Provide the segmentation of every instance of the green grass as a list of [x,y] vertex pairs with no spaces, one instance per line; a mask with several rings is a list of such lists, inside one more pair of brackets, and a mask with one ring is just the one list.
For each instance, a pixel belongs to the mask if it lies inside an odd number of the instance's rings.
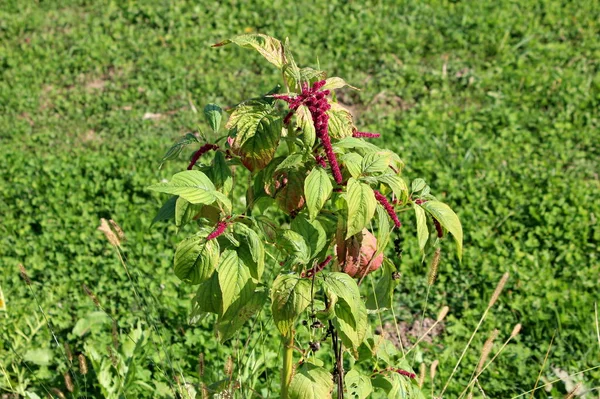
[[[552,334],[557,334],[543,377],[556,379],[548,364],[571,373],[598,365],[600,353],[594,326],[594,302],[599,300],[600,134],[600,4],[594,1],[450,2],[401,2],[393,6],[374,1],[364,5],[333,0],[312,5],[280,1],[226,4],[173,2],[2,2],[0,16],[0,276],[9,311],[0,315],[0,360],[16,383],[17,370],[25,370],[23,386],[43,395],[43,386],[64,389],[66,363],[44,327],[33,335],[27,323],[42,318],[30,292],[17,274],[19,262],[27,267],[40,303],[52,321],[60,342],[69,342],[74,352],[83,351],[85,342],[103,352],[110,341],[110,323],[102,322],[82,337],[72,331],[77,322],[96,309],[80,286],[87,284],[117,321],[123,335],[144,319],[122,267],[97,228],[101,217],[117,219],[127,233],[126,254],[145,295],[151,299],[151,313],[186,380],[195,382],[198,353],[204,353],[214,381],[224,377],[223,365],[230,349],[213,343],[209,323],[194,327],[186,323],[191,289],[179,283],[171,271],[174,228],[149,226],[161,199],[144,188],[184,167],[184,160],[158,171],[158,161],[175,137],[197,129],[201,118],[191,109],[213,101],[225,106],[270,90],[280,76],[256,54],[238,48],[210,49],[211,43],[251,30],[290,39],[299,64],[317,66],[361,88],[360,92],[344,91],[339,99],[356,111],[361,130],[382,132],[382,142],[400,153],[408,165],[407,178],[423,177],[461,217],[465,232],[465,254],[461,265],[454,256],[451,240],[445,242],[440,275],[430,298],[429,317],[445,304],[451,309],[444,334],[417,354],[417,362],[441,359],[437,387],[450,373],[502,273],[509,271],[512,278],[455,378],[447,397],[454,397],[466,385],[487,332],[498,327],[505,338],[517,321],[524,325],[519,337],[480,379],[489,398],[511,397],[533,388]],[[405,252],[401,260],[403,279],[396,296],[397,314],[411,324],[423,306],[427,272],[420,262],[408,213],[404,215]],[[145,369],[142,380],[167,386],[159,367],[140,360]],[[579,377],[587,389],[600,387],[599,369]],[[550,392],[538,391],[536,397],[557,397],[567,391],[561,381]],[[52,355],[45,365],[33,351],[49,348]],[[162,114],[160,119],[143,119],[146,113]],[[257,386],[264,394],[270,387],[262,381]]]

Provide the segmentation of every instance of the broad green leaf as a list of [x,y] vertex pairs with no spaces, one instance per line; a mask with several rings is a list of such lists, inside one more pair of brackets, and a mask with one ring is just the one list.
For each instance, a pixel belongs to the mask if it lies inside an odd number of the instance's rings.
[[347,388],[350,399],[365,399],[370,397],[368,396],[372,393],[373,389],[370,376],[364,374],[355,368],[352,368],[345,376],[344,381]]
[[259,127],[261,121],[267,118],[275,119],[274,109],[272,106],[263,101],[252,100],[241,104],[236,107],[231,114],[225,126],[228,129],[235,129],[235,134],[236,134],[233,145],[234,151],[238,151],[244,144],[247,140],[255,135]]
[[383,206],[377,203],[377,217],[378,221],[377,226],[378,226],[377,235],[377,250],[374,256],[375,257],[382,253],[384,251],[388,244],[391,232],[390,218]]
[[329,133],[332,138],[339,139],[351,137],[355,129],[353,122],[352,114],[340,105],[336,103],[331,103],[331,109],[327,111],[329,118],[328,127]]
[[189,170],[175,174],[172,178],[170,182],[164,183],[158,183],[148,187],[151,190],[163,193],[178,195],[193,204],[212,204],[216,199],[214,185],[206,175],[200,171],[196,170]]
[[453,235],[457,245],[457,252],[460,260],[462,256],[463,234],[461,222],[453,210],[447,205],[438,201],[428,201],[421,204],[421,207],[430,214],[449,232]]
[[414,194],[414,192],[418,192],[424,189],[427,185],[424,179],[420,178],[416,178],[418,179],[414,179],[411,185],[411,190]]
[[222,152],[218,151],[215,155],[212,166],[209,171],[211,179],[215,186],[217,190],[221,190],[225,195],[229,194],[232,188],[233,184],[233,178],[231,170],[225,158],[225,156]]
[[347,348],[352,349],[352,353],[356,359],[358,356],[358,348],[364,340],[368,326],[367,311],[363,302],[361,300],[356,306],[357,310],[356,313],[352,313],[349,306],[345,305],[345,301],[339,300],[334,307],[335,315],[333,319],[333,323],[343,343]]
[[230,199],[224,194],[220,192],[215,190],[212,194],[214,195],[218,203],[219,203],[223,206],[226,213],[230,214],[232,209],[232,205]]
[[357,153],[353,152],[350,152],[343,155],[340,159],[343,165],[350,173],[353,178],[357,179],[361,176],[362,172],[362,167],[363,157]]
[[394,289],[398,285],[399,281],[393,279],[393,274],[396,270],[396,269],[388,258],[385,258],[382,269],[382,274],[378,276],[375,288],[375,290],[371,290],[367,298],[366,305],[367,309],[373,310],[386,308],[389,309],[393,306],[392,302]]
[[378,181],[385,184],[391,188],[396,198],[403,202],[407,199],[408,195],[408,188],[406,183],[402,177],[398,175],[394,174],[385,174],[376,177]]
[[213,47],[218,47],[232,43],[244,48],[253,49],[257,51],[269,62],[276,66],[277,68],[281,69],[285,63],[283,44],[280,41],[272,37],[262,34],[243,34],[245,35],[240,35],[213,45]]
[[[259,281],[264,270],[264,264],[265,252],[264,245],[257,233],[247,226],[242,223],[235,223],[234,228],[241,242],[247,246],[251,259],[255,265],[246,264],[249,266],[252,277]],[[243,252],[244,248],[242,246],[238,251]],[[241,252],[239,257],[242,257]]]
[[177,197],[175,208],[175,223],[177,228],[180,228],[189,222],[200,210],[203,204],[192,204],[186,200],[181,197]]
[[370,152],[374,152],[381,151],[380,148],[362,139],[351,137],[346,137],[342,139],[331,144],[335,152],[340,152],[341,150],[354,149],[360,151],[363,155]]
[[373,218],[377,202],[374,196],[374,192],[369,185],[360,182],[354,178],[350,178],[348,182],[346,200],[348,204],[348,223],[346,239],[362,231],[362,230],[371,220]]
[[304,156],[303,154],[295,153],[293,153],[287,157],[280,163],[279,164],[275,170],[275,172],[282,170],[293,169],[295,169],[299,166],[303,164],[303,160]]
[[425,212],[421,206],[417,204],[412,204],[415,212],[417,228],[417,235],[419,247],[421,254],[424,254],[424,250],[426,245],[429,238],[429,233],[427,225],[426,215]]
[[[385,391],[387,398],[392,399],[402,398],[419,399],[425,399],[425,397],[421,390],[420,390],[416,381],[400,374],[391,371],[383,374],[379,374],[372,379],[372,385]],[[407,370],[412,372],[408,367]]]
[[218,105],[214,104],[207,104],[204,108],[204,113],[207,120],[211,128],[215,133],[219,131],[222,115],[222,109]]
[[192,284],[200,284],[209,278],[212,274],[216,266],[219,259],[219,246],[217,240],[213,240],[207,241],[204,235],[197,234],[180,242],[175,251],[174,264],[174,269],[175,275],[183,281]]
[[235,141],[234,144],[234,152],[241,156],[242,162],[249,170],[253,172],[264,168],[273,160],[281,135],[281,118],[274,119],[270,117],[262,119],[258,125],[256,130],[253,135],[247,138],[241,148],[237,149]]
[[284,274],[278,276],[274,282],[271,294],[273,319],[277,327],[282,335],[287,337],[294,328],[294,323],[297,318],[308,306],[311,300],[311,281],[292,274]]
[[190,317],[190,324],[195,324],[202,320],[208,313],[213,313],[220,316],[223,314],[222,305],[222,297],[221,288],[219,284],[218,272],[214,272],[210,278],[199,285],[195,296],[192,301],[192,307]]
[[310,363],[304,363],[298,369],[294,375],[289,387],[289,399],[323,399],[332,398],[332,391],[334,386],[332,374],[324,369]]
[[326,234],[321,224],[317,221],[310,221],[306,219],[304,215],[300,214],[291,222],[291,230],[298,233],[304,238],[304,240],[308,245],[310,249],[310,258],[316,257],[326,245]]
[[97,330],[104,325],[111,322],[110,318],[105,312],[101,311],[96,311],[88,314],[84,317],[78,320],[73,329],[72,333],[80,337],[87,333],[93,329]]
[[296,129],[301,131],[301,139],[307,149],[310,151],[315,143],[316,139],[316,133],[313,121],[309,109],[304,105],[300,105],[296,111]]
[[192,133],[188,133],[178,140],[165,154],[161,160],[160,166],[162,167],[162,165],[165,161],[173,159],[178,157],[184,148],[189,144],[199,142],[198,138]]
[[[331,273],[323,273],[322,286],[326,293],[334,293],[339,299],[336,306],[345,306],[347,307],[352,318],[352,324],[356,326],[356,321],[353,316],[360,314],[360,307],[363,302],[361,298],[358,286],[355,280],[346,273],[338,272],[333,272]],[[340,302],[342,301],[346,304]]]
[[304,188],[304,184],[306,176],[306,171],[303,169],[298,171],[290,170],[287,174],[287,183],[283,188],[279,190],[276,196],[276,200],[279,207],[289,213],[290,212],[301,209],[305,205]]
[[390,158],[391,160],[389,153],[381,151],[383,152],[377,152],[366,154],[362,160],[361,168],[363,174],[372,174],[381,173],[385,171],[389,168]]
[[323,168],[319,167],[315,167],[308,175],[304,183],[304,192],[309,213],[311,219],[316,218],[325,203],[332,193],[333,188],[329,176]]
[[39,348],[37,349],[30,349],[23,355],[23,359],[27,362],[32,363],[39,366],[49,366],[53,357],[53,353],[51,349],[45,348]]
[[166,201],[160,209],[157,214],[153,219],[152,224],[161,221],[173,219],[175,216],[175,209],[178,196],[172,196]]
[[221,255],[217,269],[218,273],[219,287],[220,285],[222,296],[222,310],[225,314],[230,306],[237,301],[241,304],[247,303],[254,291],[256,285],[251,278],[250,270],[238,256],[234,250],[225,250]]
[[326,82],[322,89],[323,90],[331,90],[341,88],[347,86],[353,89],[358,90],[357,88],[350,85],[341,78],[337,77],[326,78]]
[[288,253],[288,255],[294,257],[299,263],[306,264],[308,263],[311,257],[311,253],[310,248],[302,235],[294,231],[290,230],[285,230],[281,236],[280,240],[283,247]]
[[248,301],[244,303],[240,303],[242,307],[236,308],[238,307],[231,306],[223,316],[219,319],[216,327],[219,339],[222,342],[226,341],[232,337],[251,317],[262,309],[268,298],[268,291],[265,289],[258,289],[253,293]]

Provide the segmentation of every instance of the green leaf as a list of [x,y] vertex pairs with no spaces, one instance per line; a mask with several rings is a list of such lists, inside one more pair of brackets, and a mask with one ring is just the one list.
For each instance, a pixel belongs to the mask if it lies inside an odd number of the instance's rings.
[[427,185],[424,179],[420,178],[414,179],[411,185],[411,191],[414,193],[418,192],[424,189]]
[[461,222],[453,210],[447,205],[438,201],[428,201],[421,204],[421,207],[435,218],[455,239],[457,246],[457,252],[460,260],[462,257],[463,235]]
[[376,177],[378,181],[387,185],[391,188],[396,198],[403,202],[408,198],[408,188],[406,183],[402,177],[398,175],[394,174],[385,174]]
[[362,230],[371,220],[373,218],[377,202],[374,196],[374,192],[369,185],[360,182],[354,178],[350,178],[348,182],[346,200],[348,204],[348,225],[346,239],[362,231]]
[[365,153],[381,151],[380,148],[362,139],[351,137],[346,137],[342,139],[331,144],[334,150],[334,151],[338,152],[342,150],[351,149],[359,150]]
[[313,258],[317,256],[326,245],[326,232],[318,221],[310,221],[305,218],[305,216],[300,214],[291,223],[291,227],[292,231],[299,233],[310,248],[310,254],[309,258]]
[[303,169],[298,171],[294,170],[290,170],[287,174],[287,184],[280,190],[278,192],[276,196],[276,200],[279,207],[289,213],[295,210],[301,209],[305,205],[304,188],[304,184],[306,176],[306,171]]
[[316,218],[325,203],[332,193],[333,186],[328,175],[324,169],[320,167],[315,167],[308,175],[304,183],[304,192],[309,213],[311,219]]
[[180,228],[186,224],[193,219],[196,214],[201,210],[202,204],[192,204],[186,200],[181,197],[177,197],[175,208],[175,223],[177,228]]
[[326,82],[322,89],[323,90],[331,90],[341,88],[347,86],[353,89],[358,90],[357,88],[350,85],[341,78],[337,77],[333,77],[326,79]]
[[272,106],[263,101],[256,100],[252,100],[241,104],[234,109],[225,126],[228,129],[235,129],[235,137],[233,145],[234,151],[238,151],[243,146],[245,142],[256,134],[260,124],[265,119],[273,119],[277,117]]
[[311,257],[311,252],[309,247],[307,243],[302,235],[294,231],[290,230],[285,230],[281,236],[280,240],[283,247],[288,253],[288,254],[296,259],[299,263],[303,264],[307,264]]
[[373,389],[370,377],[364,374],[355,368],[354,368],[346,374],[344,380],[345,384],[348,390],[349,398],[352,399],[366,399],[372,393]]
[[175,275],[183,281],[192,284],[200,284],[209,278],[212,274],[219,259],[219,246],[217,240],[213,240],[207,241],[204,234],[197,234],[180,242],[175,251],[174,264],[174,269]]
[[244,303],[241,303],[241,307],[237,308],[238,307],[231,306],[228,310],[219,320],[216,327],[219,338],[221,342],[224,342],[231,338],[251,317],[262,309],[268,298],[268,291],[265,289],[258,289],[253,293],[248,301]]
[[[335,294],[339,300],[336,306],[347,306],[353,321],[352,324],[356,326],[356,321],[353,316],[360,313],[360,306],[362,303],[358,286],[355,280],[346,273],[338,272],[322,273],[323,278],[322,282],[323,288],[328,295],[331,293]],[[342,304],[340,301],[346,302]]]
[[377,282],[374,290],[372,290],[367,298],[366,307],[369,309],[374,310],[386,308],[389,309],[393,306],[392,302],[394,289],[398,285],[399,281],[393,279],[393,273],[397,270],[388,258],[385,258],[382,269],[382,275],[377,278]]
[[218,47],[232,43],[244,48],[253,49],[259,52],[266,60],[274,65],[278,68],[281,69],[285,63],[283,44],[280,41],[272,37],[262,34],[243,34],[213,45],[213,47]]
[[234,143],[234,152],[241,156],[242,162],[249,170],[253,172],[264,168],[273,160],[281,135],[281,119],[268,117],[261,120],[255,132],[252,136],[248,137],[241,148],[237,149],[235,140]]
[[28,362],[40,366],[46,366],[50,365],[53,355],[52,350],[45,348],[40,348],[38,349],[30,349],[23,355],[23,359]]
[[[262,241],[259,237],[257,233],[247,226],[242,223],[235,223],[234,229],[240,240],[248,249],[252,262],[244,261],[249,266],[252,277],[259,281],[264,271],[265,248]],[[243,244],[238,250],[241,259],[245,257],[244,249],[245,249]]]
[[172,196],[166,201],[160,209],[157,214],[153,219],[152,224],[161,221],[173,219],[175,216],[175,209],[178,196]]
[[331,103],[331,109],[327,111],[329,117],[328,128],[329,133],[332,138],[339,139],[351,137],[355,129],[353,122],[352,114],[346,109],[336,103]]
[[231,192],[233,185],[233,178],[231,170],[223,153],[219,151],[217,151],[213,160],[213,164],[209,171],[211,179],[217,190],[221,190],[226,196]]
[[415,203],[413,206],[415,212],[417,227],[417,235],[419,247],[421,254],[424,254],[424,250],[426,245],[429,238],[429,233],[427,225],[426,215],[425,212],[421,206]]
[[301,131],[301,138],[306,148],[310,151],[314,145],[316,140],[316,133],[313,120],[309,110],[305,105],[302,105],[297,108],[296,113],[296,129]]
[[278,329],[282,335],[287,337],[294,328],[294,323],[297,318],[308,306],[311,300],[311,281],[307,279],[301,279],[298,275],[288,274],[284,274],[278,276],[274,282],[271,295],[273,319]]
[[221,255],[218,267],[218,275],[219,285],[221,289],[222,297],[222,312],[226,313],[230,306],[236,302],[243,304],[248,302],[254,290],[256,285],[251,278],[250,270],[238,256],[234,250],[225,250]]
[[207,104],[204,108],[204,113],[207,120],[211,128],[215,133],[219,131],[222,115],[222,109],[218,105],[214,104]]
[[72,331],[73,334],[80,337],[87,333],[91,330],[95,328],[96,330],[103,325],[111,322],[110,318],[105,312],[101,311],[96,311],[88,314],[84,317],[78,320]]
[[188,170],[175,174],[172,178],[170,182],[164,183],[158,183],[148,187],[151,190],[163,193],[178,195],[193,204],[211,204],[216,200],[215,191],[215,187],[208,177],[200,171],[196,170]]
[[196,294],[192,301],[192,308],[190,318],[190,324],[194,324],[198,322],[209,313],[213,313],[219,315],[223,315],[222,304],[222,295],[218,277],[218,272],[214,272],[210,278],[198,286],[198,289]]
[[382,173],[388,169],[391,157],[388,152],[383,151],[379,152],[370,153],[365,155],[362,161],[361,169],[363,174],[369,174]]
[[310,363],[305,363],[301,366],[300,366],[294,375],[289,387],[289,399],[324,399],[331,398],[334,385],[332,375],[326,370]]
[[[407,377],[394,372],[388,372],[384,374],[379,374],[372,379],[373,386],[385,390],[387,398],[392,399],[402,398],[419,399],[424,399],[425,397],[415,381]],[[407,367],[407,371],[413,372]]]
[[282,170],[292,169],[296,169],[299,166],[303,164],[304,154],[294,153],[287,157],[280,163],[279,164],[275,170],[275,172]]
[[377,217],[378,221],[377,242],[377,250],[373,257],[376,257],[384,251],[388,244],[391,232],[390,219],[386,211],[381,204],[377,204]]
[[192,143],[196,143],[200,141],[198,139],[193,133],[188,133],[178,140],[165,154],[161,160],[160,168],[162,164],[168,160],[171,160],[177,158],[185,147]]
[[360,154],[353,152],[348,153],[339,158],[344,166],[350,173],[353,178],[357,179],[361,176],[362,172],[362,166],[363,158]]

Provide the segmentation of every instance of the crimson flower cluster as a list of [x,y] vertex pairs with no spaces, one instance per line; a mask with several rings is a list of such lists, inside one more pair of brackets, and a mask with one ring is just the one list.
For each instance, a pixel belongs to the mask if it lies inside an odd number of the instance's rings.
[[397,215],[394,210],[392,206],[384,195],[382,195],[379,191],[375,190],[374,191],[375,197],[377,200],[384,208],[392,220],[393,220],[394,224],[397,228],[401,227],[401,223],[399,220]]
[[206,240],[208,241],[216,238],[223,234],[225,231],[227,226],[227,222],[225,221],[220,221],[212,232],[207,236]]
[[342,184],[342,175],[337,160],[333,151],[329,134],[328,127],[329,117],[326,112],[331,108],[326,96],[330,94],[330,90],[320,90],[326,84],[325,80],[315,82],[310,88],[306,83],[303,84],[301,93],[294,97],[286,95],[275,95],[272,97],[285,101],[289,104],[290,111],[284,119],[284,124],[289,124],[292,114],[302,105],[307,106],[311,114],[317,137],[321,142],[325,150],[326,157],[330,166],[335,180],[338,184]]
[[443,236],[443,230],[441,225],[437,219],[433,218],[433,222],[437,232],[437,236],[440,238],[444,237]]
[[380,133],[376,133],[364,132],[355,131],[352,136],[355,138],[378,138],[381,136]]
[[416,378],[416,374],[407,371],[399,368],[388,368],[378,371],[375,371],[375,373],[384,374],[382,373],[391,372],[395,372],[401,375],[405,376],[409,378],[414,379]]
[[200,147],[200,149],[195,152],[192,157],[187,169],[192,170],[194,166],[200,157],[205,153],[211,150],[216,150],[220,147],[219,146],[215,144],[208,144],[208,143]]

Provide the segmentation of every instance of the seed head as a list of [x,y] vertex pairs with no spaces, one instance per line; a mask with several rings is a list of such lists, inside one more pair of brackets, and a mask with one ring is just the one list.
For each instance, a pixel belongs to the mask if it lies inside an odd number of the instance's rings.
[[24,266],[21,264],[18,265],[19,268],[21,277],[25,280],[26,284],[30,286],[31,285],[31,281]]
[[509,277],[509,273],[507,271],[502,277],[498,284],[497,285],[488,305],[488,308],[490,308],[494,305],[501,293]]
[[435,282],[438,274],[438,269],[441,253],[441,247],[437,247],[431,262],[428,278],[428,285],[432,286]]
[[88,373],[87,362],[85,357],[83,354],[79,354],[78,357],[79,367],[81,374],[85,375]]
[[72,393],[73,391],[74,393],[74,386],[70,375],[67,371],[64,375],[64,379],[67,390]]

